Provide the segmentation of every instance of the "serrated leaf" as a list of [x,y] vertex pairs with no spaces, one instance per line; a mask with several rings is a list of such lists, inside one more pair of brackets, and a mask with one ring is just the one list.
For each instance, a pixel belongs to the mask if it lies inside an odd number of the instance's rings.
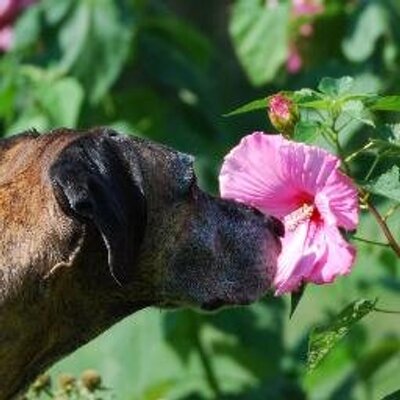
[[376,301],[372,301],[364,299],[360,299],[350,304],[344,309],[328,324],[322,327],[315,328],[310,335],[307,365],[310,372],[318,366],[318,365],[328,354],[343,337],[347,335],[353,325],[371,312],[374,308]]
[[241,64],[250,80],[255,86],[259,86],[273,80],[279,70],[286,60],[288,49],[288,23],[290,16],[288,4],[280,4],[273,8],[268,7],[265,3],[258,0],[239,0],[234,3],[230,22],[229,31],[233,41],[234,47]]
[[266,112],[267,108],[267,98],[261,98],[263,99],[258,99],[245,104],[224,115],[225,117],[237,115],[254,111],[264,109]]
[[[342,122],[346,122],[346,118],[349,122],[354,121],[359,122],[370,126],[375,128],[375,124],[372,118],[372,116],[365,107],[361,100],[351,100],[345,102],[342,108],[342,114],[337,121],[339,126]],[[341,118],[344,121],[340,121]]]
[[376,111],[399,111],[400,113],[400,96],[386,96],[384,97],[379,97],[375,100],[371,102],[372,104],[368,105],[369,109]]
[[320,82],[318,86],[319,91],[332,97],[339,97],[344,95],[350,93],[354,83],[354,78],[347,76],[337,79],[327,77],[323,78]]
[[317,122],[307,121],[300,121],[300,122],[296,124],[293,139],[299,142],[310,143],[314,142],[317,137],[318,137],[319,131],[319,125]]
[[365,185],[365,188],[372,193],[380,195],[400,203],[400,170],[398,166],[393,166],[393,167],[381,175],[375,180],[371,183]]

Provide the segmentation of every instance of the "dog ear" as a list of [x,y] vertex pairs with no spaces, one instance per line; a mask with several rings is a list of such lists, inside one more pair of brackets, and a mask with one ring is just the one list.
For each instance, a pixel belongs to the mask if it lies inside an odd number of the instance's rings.
[[[131,148],[125,153],[121,147],[121,143],[117,143],[111,135],[95,135],[79,138],[63,150],[50,169],[50,176],[57,199],[65,212],[86,223],[93,223],[100,233],[107,248],[108,254],[108,263],[111,274],[117,283],[122,285],[129,280],[144,235],[146,223],[146,203],[142,188],[140,170],[135,154]],[[130,142],[126,141],[124,146],[128,146]]]

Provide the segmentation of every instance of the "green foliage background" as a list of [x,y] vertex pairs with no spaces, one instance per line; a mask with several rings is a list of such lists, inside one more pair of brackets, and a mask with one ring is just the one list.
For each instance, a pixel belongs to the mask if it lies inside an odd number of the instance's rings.
[[[4,135],[11,135],[33,127],[43,132],[55,127],[85,128],[97,125],[109,125],[121,132],[147,137],[197,156],[196,166],[201,187],[216,194],[218,170],[223,156],[242,136],[256,130],[272,130],[264,112],[227,117],[221,116],[243,103],[282,90],[316,87],[321,77],[351,75],[363,91],[384,94],[400,92],[400,4],[397,0],[325,1],[325,12],[316,19],[314,35],[298,43],[306,65],[297,75],[287,74],[284,65],[296,27],[285,1],[271,11],[262,0],[211,1],[177,0],[42,0],[27,10],[17,21],[15,49],[0,57],[0,121]],[[360,243],[357,263],[352,274],[329,286],[308,288],[293,318],[289,320],[289,299],[269,296],[251,307],[226,310],[214,315],[204,315],[189,311],[167,312],[159,310],[145,310],[124,321],[54,367],[52,372],[67,371],[76,374],[87,367],[100,370],[107,387],[113,388],[117,399],[131,400],[182,399],[270,399],[275,400],[318,399],[380,399],[400,388],[400,316],[374,313],[356,325],[313,373],[306,373],[307,337],[313,327],[327,321],[349,303],[359,297],[376,298],[387,308],[400,309],[400,263],[389,249]],[[360,233],[374,240],[384,240],[374,222],[366,215],[361,222]],[[346,139],[345,148],[356,148],[368,133],[362,129],[353,129]],[[394,233],[400,238],[400,218],[395,215],[390,223]],[[362,157],[358,166],[360,173],[367,170],[372,159]],[[380,116],[383,121],[397,121],[398,115],[387,113]]]

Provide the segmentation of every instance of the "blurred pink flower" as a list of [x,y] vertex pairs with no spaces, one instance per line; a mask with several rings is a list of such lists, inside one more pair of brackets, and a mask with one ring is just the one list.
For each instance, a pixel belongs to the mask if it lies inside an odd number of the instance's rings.
[[9,50],[12,46],[13,40],[13,25],[16,19],[23,9],[28,7],[38,0],[0,0],[0,51],[5,51]]
[[357,191],[351,180],[339,170],[340,159],[320,148],[286,140],[280,135],[266,135],[260,132],[255,132],[242,140],[225,158],[219,178],[222,197],[233,199],[253,206],[265,213],[281,219],[284,223],[286,232],[282,242],[282,251],[279,257],[277,270],[274,281],[276,295],[297,290],[303,282],[312,282],[318,284],[331,283],[337,276],[348,274],[354,262],[355,250],[341,235],[339,227],[349,230],[354,230],[358,223],[358,208]]
[[323,12],[324,8],[322,4],[317,0],[292,0],[292,6],[293,12],[296,16],[300,16],[307,15],[309,16],[318,14],[322,12]]
[[294,74],[298,73],[301,69],[303,65],[303,61],[301,55],[299,51],[295,45],[291,45],[289,49],[289,54],[286,63],[286,67],[287,71],[291,74]]

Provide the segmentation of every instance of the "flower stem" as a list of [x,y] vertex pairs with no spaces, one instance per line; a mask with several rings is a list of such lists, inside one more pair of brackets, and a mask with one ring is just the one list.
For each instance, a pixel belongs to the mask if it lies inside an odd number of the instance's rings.
[[390,246],[397,255],[399,258],[400,256],[400,246],[395,239],[392,234],[386,222],[375,207],[368,198],[365,202],[365,204],[368,209],[376,220],[381,229],[388,241],[389,246]]
[[400,311],[390,310],[383,309],[376,307],[375,306],[373,310],[377,312],[389,314],[399,314],[400,316]]
[[390,247],[389,243],[379,242],[371,240],[356,236],[352,236],[352,239],[357,241],[366,243],[379,246],[386,247]]
[[201,329],[201,325],[198,320],[198,316],[194,316],[196,326],[194,338],[194,343],[197,348],[200,358],[201,362],[203,366],[208,383],[215,396],[215,399],[218,399],[222,397],[222,391],[219,384],[216,374],[203,343],[202,342],[200,334]]
[[393,206],[384,214],[383,219],[386,222],[391,215],[399,208],[400,208],[400,203],[398,204],[397,204]]
[[351,161],[361,153],[366,150],[370,148],[373,144],[372,142],[368,142],[366,145],[359,149],[355,151],[348,156],[342,161],[346,163],[347,163]]

